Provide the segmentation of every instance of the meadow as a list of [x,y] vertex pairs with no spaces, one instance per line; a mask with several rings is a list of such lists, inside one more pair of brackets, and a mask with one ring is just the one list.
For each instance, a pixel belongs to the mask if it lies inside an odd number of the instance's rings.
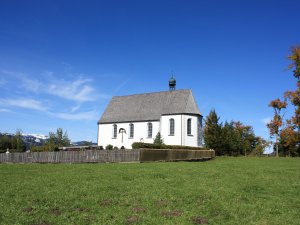
[[204,162],[136,163],[102,164],[0,164],[0,224],[52,225],[71,224],[182,224],[259,224],[263,225],[272,224],[300,224],[300,158],[266,158],[222,157]]

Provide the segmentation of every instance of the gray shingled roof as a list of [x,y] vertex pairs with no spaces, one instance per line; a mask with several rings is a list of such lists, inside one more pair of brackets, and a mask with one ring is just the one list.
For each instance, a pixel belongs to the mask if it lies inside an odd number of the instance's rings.
[[191,90],[178,90],[174,91],[169,91],[159,92],[140,94],[125,96],[117,96],[112,98],[108,106],[104,112],[98,123],[111,123],[122,122],[145,121],[151,121],[160,120],[161,115],[178,114],[192,114],[201,115],[198,108],[193,96]]

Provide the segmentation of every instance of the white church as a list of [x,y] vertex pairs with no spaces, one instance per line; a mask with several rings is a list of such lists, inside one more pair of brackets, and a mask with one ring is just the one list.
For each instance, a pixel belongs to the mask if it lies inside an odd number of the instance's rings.
[[176,80],[172,77],[169,81],[169,91],[156,92],[130,95],[126,96],[116,96],[112,98],[103,114],[98,122],[98,146],[106,146],[110,144],[119,148],[123,146],[127,149],[131,149],[132,143],[137,142],[153,143],[156,135],[160,132],[165,144],[170,145],[195,146],[194,147],[202,146],[202,116],[193,97],[191,90],[175,90],[176,84]]

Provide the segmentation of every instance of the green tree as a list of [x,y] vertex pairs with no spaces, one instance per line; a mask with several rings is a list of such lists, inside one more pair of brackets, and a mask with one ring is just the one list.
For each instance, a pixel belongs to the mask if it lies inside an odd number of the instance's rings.
[[19,129],[18,128],[14,136],[11,138],[12,148],[15,152],[24,152],[26,149],[24,142],[22,138],[22,131]]
[[0,139],[0,152],[6,152],[7,149],[12,149],[11,138],[7,135],[5,134],[1,136]]
[[153,143],[155,144],[162,145],[164,144],[164,142],[160,132],[158,132],[155,138]]
[[67,131],[63,132],[62,128],[58,128],[56,132],[57,133],[49,132],[49,137],[46,143],[46,144],[48,151],[58,151],[59,147],[65,147],[70,146],[70,140],[68,137]]
[[232,155],[230,156],[238,155],[241,153],[240,152],[242,144],[241,136],[237,129],[235,128],[234,123],[232,120],[229,124],[226,120],[223,127],[221,127],[220,145],[221,151],[223,155]]
[[215,150],[216,154],[217,155],[221,155],[223,154],[222,149],[222,143],[220,138],[222,133],[221,127],[222,129],[222,124],[219,123],[219,118],[216,113],[215,110],[211,110],[208,116],[206,117],[204,131],[204,139],[206,147],[210,148]]
[[265,149],[270,145],[270,142],[267,141],[261,137],[255,137],[255,141],[254,139],[255,145],[253,146],[255,146],[251,154],[253,155],[260,156],[264,153]]

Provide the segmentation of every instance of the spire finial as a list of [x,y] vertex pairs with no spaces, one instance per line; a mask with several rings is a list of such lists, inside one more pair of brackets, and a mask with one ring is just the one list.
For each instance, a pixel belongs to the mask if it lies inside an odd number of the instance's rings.
[[172,91],[176,89],[176,81],[173,74],[173,70],[171,73],[171,77],[169,81],[169,90]]

